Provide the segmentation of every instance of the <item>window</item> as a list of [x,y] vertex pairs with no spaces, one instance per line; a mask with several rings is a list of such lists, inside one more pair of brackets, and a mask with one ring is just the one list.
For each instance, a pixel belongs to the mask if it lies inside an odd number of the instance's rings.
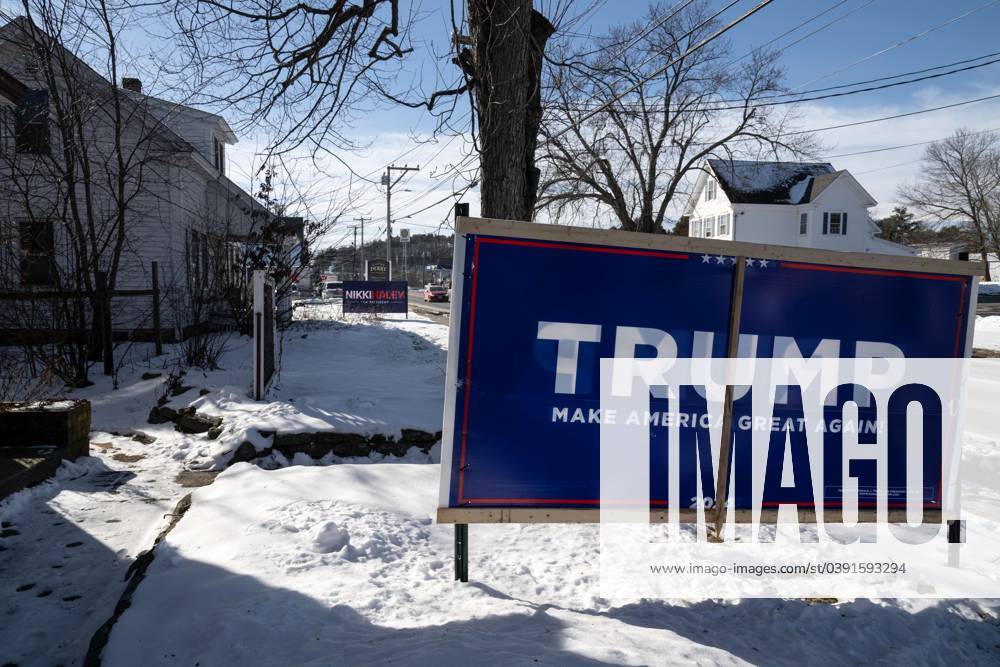
[[711,201],[717,198],[717,183],[712,177],[708,177],[706,184],[705,197],[705,201]]
[[847,212],[824,212],[823,235],[846,235],[847,231]]
[[704,236],[709,239],[715,235],[715,220],[716,220],[714,216],[710,216],[704,220]]
[[28,90],[17,107],[15,115],[15,149],[17,153],[34,154],[48,154],[50,147],[50,136],[48,116],[49,103],[48,90]]
[[702,221],[699,219],[691,220],[690,223],[689,236],[693,237],[697,237],[701,236]]
[[808,213],[801,213],[799,223],[799,232],[801,236],[807,234],[808,228]]
[[213,149],[214,165],[223,175],[225,172],[225,144],[216,137],[213,137]]
[[717,217],[718,227],[718,236],[722,237],[728,235],[730,231],[729,227],[730,225],[730,214],[724,214]]
[[22,286],[55,286],[55,249],[53,225],[51,221],[19,221],[20,263],[21,282]]

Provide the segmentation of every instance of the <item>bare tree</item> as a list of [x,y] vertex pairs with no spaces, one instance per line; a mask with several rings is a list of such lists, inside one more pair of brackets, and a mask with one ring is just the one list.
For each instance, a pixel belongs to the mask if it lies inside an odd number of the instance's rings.
[[976,132],[961,128],[952,137],[930,144],[925,151],[921,173],[917,183],[900,187],[899,196],[909,206],[927,215],[959,223],[965,232],[972,250],[979,253],[986,266],[986,279],[991,280],[989,269],[989,255],[1000,256],[1000,135],[990,132]]
[[663,232],[670,206],[708,157],[779,157],[807,154],[816,149],[809,135],[785,133],[794,115],[787,106],[765,104],[783,89],[777,53],[758,51],[734,59],[730,43],[722,38],[710,39],[720,26],[706,1],[678,6],[652,5],[645,19],[616,27],[588,52],[565,48],[553,55],[544,102],[547,112],[542,128],[541,161],[545,168],[536,207],[557,220],[607,210],[622,230],[646,232]]
[[[403,74],[404,59],[415,50],[408,32],[418,16],[401,14],[399,0],[366,0],[326,3],[271,0],[182,0],[171,7],[186,48],[185,68],[194,62],[196,84],[205,101],[237,107],[252,124],[269,123],[276,142],[269,148],[278,153],[304,146],[342,161],[336,151],[356,148],[342,130],[357,113],[383,101],[426,110],[438,118],[438,130],[453,131],[450,120],[466,100],[472,122],[461,126],[471,130],[480,161],[480,182],[483,216],[531,219],[539,177],[534,158],[542,113],[540,86],[545,43],[556,28],[530,0],[457,0],[464,16],[460,19],[452,2],[453,48],[433,58],[450,60],[456,67],[440,72],[430,91]],[[571,0],[549,0],[550,16],[564,16]],[[203,91],[224,91],[214,97]]]

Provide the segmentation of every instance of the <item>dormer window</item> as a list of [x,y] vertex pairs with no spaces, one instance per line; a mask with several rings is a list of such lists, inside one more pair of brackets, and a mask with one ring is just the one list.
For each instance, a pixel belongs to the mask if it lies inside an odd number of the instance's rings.
[[213,137],[213,146],[214,166],[221,174],[225,174],[225,144],[216,137]]
[[717,195],[717,188],[718,184],[712,177],[708,177],[706,184],[705,197],[705,201],[711,201],[716,199]]

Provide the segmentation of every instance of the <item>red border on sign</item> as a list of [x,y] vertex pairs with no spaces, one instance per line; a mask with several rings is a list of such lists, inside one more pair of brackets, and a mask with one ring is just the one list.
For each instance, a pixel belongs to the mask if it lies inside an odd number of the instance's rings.
[[[465,377],[458,489],[458,506],[470,503],[489,505],[600,505],[600,499],[495,498],[464,498],[464,475],[466,464],[472,371],[472,356],[479,267],[479,250],[481,244],[505,245],[639,256],[658,257],[668,259],[690,259],[690,254],[626,248],[613,248],[541,241],[476,236],[474,245],[470,304]],[[966,277],[901,271],[844,267],[794,262],[780,262],[779,265],[786,268],[932,280],[956,281],[961,283],[960,305],[957,323],[954,353],[957,358],[959,350],[962,324],[961,311],[965,306]],[[666,500],[651,499],[649,504],[658,506],[667,504]],[[938,485],[937,502],[939,506],[944,471]],[[823,506],[838,507],[843,503],[830,503]],[[783,503],[811,506],[815,503]],[[858,503],[858,508],[864,508],[866,503]],[[779,505],[772,502],[763,505]]]

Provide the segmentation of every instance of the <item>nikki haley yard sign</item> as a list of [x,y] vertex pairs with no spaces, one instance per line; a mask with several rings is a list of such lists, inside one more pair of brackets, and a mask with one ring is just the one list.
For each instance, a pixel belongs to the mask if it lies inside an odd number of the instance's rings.
[[399,313],[406,314],[408,309],[408,296],[407,283],[402,281],[371,280],[373,281],[344,281],[343,286],[343,313]]
[[[970,354],[977,266],[967,263],[880,256],[460,218],[455,245],[452,324],[448,363],[439,520],[452,522],[550,520],[559,512],[601,507],[601,429],[614,417],[601,409],[602,359],[689,360],[724,357],[818,360],[962,359]],[[788,444],[795,476],[809,468],[790,431],[812,428],[805,417],[816,413],[829,420],[818,427],[828,430],[847,402],[858,405],[861,423],[876,404],[862,399],[867,388],[844,384],[825,388],[819,406],[806,407],[806,389],[792,381],[774,384],[765,415],[747,386],[731,391],[726,417],[712,407],[713,396],[695,376],[670,388],[651,384],[645,394],[649,406],[637,416],[649,440],[649,507],[670,508],[670,433],[679,440],[679,508],[712,508],[716,496],[712,454],[705,441],[719,432],[719,420],[728,419],[731,438],[714,448],[726,447],[733,479],[749,478],[760,463],[741,442],[754,429],[781,433],[781,453]],[[902,462],[888,472],[890,480],[905,486],[906,440],[897,415],[916,403],[931,432],[949,406],[915,386],[881,388],[877,404],[891,413],[881,421],[896,425],[897,440],[889,441],[890,461]],[[785,456],[766,461],[764,505],[839,507],[846,484],[830,478],[819,498],[798,481],[786,483]],[[940,445],[931,434],[925,438],[919,501],[924,508],[939,508],[942,486]],[[864,482],[850,487],[861,507],[874,502],[878,474],[862,465],[843,471],[831,463],[829,469]],[[752,509],[751,484],[739,485],[730,501],[738,509]],[[857,442],[875,439],[862,433]]]

